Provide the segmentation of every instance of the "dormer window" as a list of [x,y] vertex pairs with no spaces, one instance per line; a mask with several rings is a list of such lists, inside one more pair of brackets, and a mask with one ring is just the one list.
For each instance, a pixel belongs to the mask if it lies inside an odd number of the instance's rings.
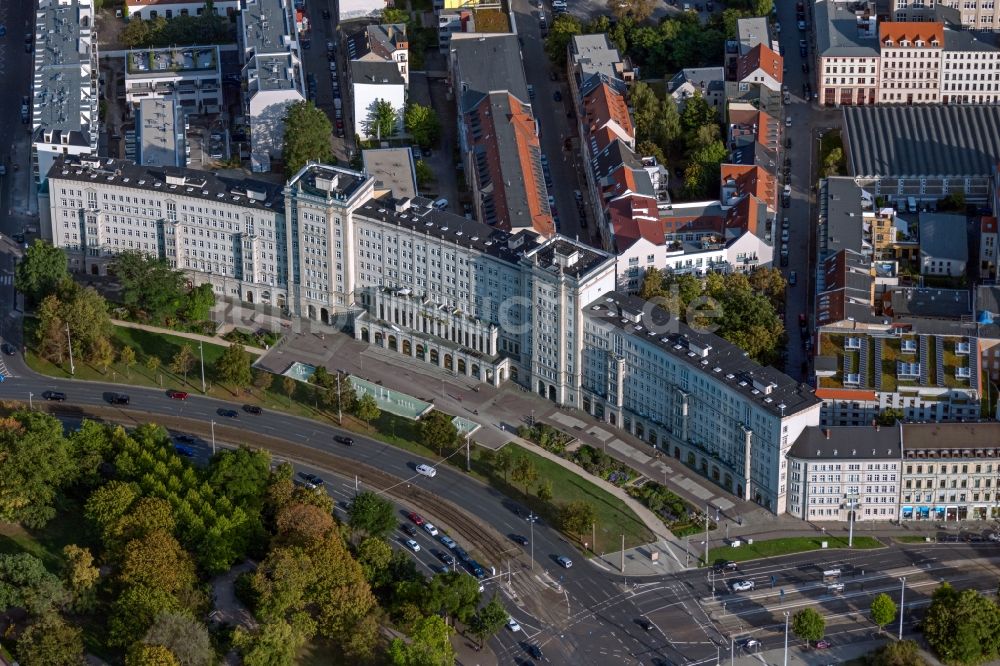
[[909,41],[907,40],[901,40],[900,45],[902,47],[908,47],[909,45]]
[[934,47],[938,47],[939,45],[939,43],[937,39],[933,39],[930,44]]
[[891,39],[886,39],[885,42],[885,46],[890,47],[894,46],[893,45],[893,40]]

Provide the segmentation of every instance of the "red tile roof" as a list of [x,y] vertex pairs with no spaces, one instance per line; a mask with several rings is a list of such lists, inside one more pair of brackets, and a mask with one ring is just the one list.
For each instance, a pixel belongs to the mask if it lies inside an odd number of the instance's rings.
[[777,206],[778,189],[775,175],[758,165],[740,165],[723,163],[721,167],[721,180],[724,186],[730,181],[734,187],[738,196],[748,194],[763,200],[771,209],[776,210]]
[[585,116],[585,126],[589,128],[589,132],[593,132],[600,128],[606,127],[610,122],[616,123],[624,133],[623,139],[634,144],[635,138],[635,131],[625,98],[606,83],[602,83],[587,94],[583,101],[583,108]]
[[879,24],[880,43],[884,45],[888,40],[898,47],[902,41],[909,41],[911,48],[918,41],[923,41],[926,46],[930,46],[932,41],[936,41],[939,47],[944,47],[944,24],[940,22],[884,22]]
[[981,227],[980,229],[981,233],[997,233],[997,218],[990,216],[985,216],[981,218]]
[[742,81],[759,68],[781,84],[783,76],[783,58],[767,46],[761,43],[755,46],[743,56],[739,58],[737,70],[737,80]]

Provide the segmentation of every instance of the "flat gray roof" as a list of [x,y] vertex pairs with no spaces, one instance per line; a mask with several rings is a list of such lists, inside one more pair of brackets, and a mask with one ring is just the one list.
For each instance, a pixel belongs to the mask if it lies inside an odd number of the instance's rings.
[[289,75],[289,69],[293,67],[292,55],[288,54],[276,54],[272,55],[258,55],[253,58],[257,73],[257,90],[277,90],[297,88],[296,82],[293,80],[294,74]]
[[814,15],[817,28],[815,32],[818,54],[822,56],[835,57],[877,57],[879,53],[877,26],[873,12],[869,23],[860,23],[853,9],[856,3],[833,0],[820,0],[814,4]]
[[172,98],[148,98],[140,100],[138,118],[139,163],[146,166],[184,166],[183,146],[177,142],[178,133],[183,133],[183,123],[178,127],[178,110]]
[[244,30],[243,36],[245,48],[252,50],[259,54],[288,52],[291,46],[285,44],[284,36],[295,37],[295,28],[291,14],[293,3],[289,0],[243,0],[243,7],[240,15]]
[[[790,416],[820,403],[812,388],[769,366],[762,366],[748,357],[745,351],[736,345],[714,334],[697,332],[663,309],[635,296],[617,292],[608,292],[587,305],[584,311],[584,316],[612,324],[628,334],[668,351],[692,367],[699,373],[726,385],[777,416]],[[710,349],[705,357],[693,352],[694,347]],[[756,385],[771,388],[766,392],[758,389]]]
[[1000,149],[1000,105],[928,105],[926,106],[844,107],[847,148],[851,173],[857,177],[983,177],[992,175]]
[[97,121],[89,115],[97,108],[84,107],[83,99],[94,100],[97,94],[97,86],[84,71],[89,71],[94,47],[90,10],[83,12],[77,1],[62,3],[57,0],[41,0],[36,16],[35,39],[36,44],[33,97],[33,130],[37,133],[51,130],[69,135],[69,143],[75,145],[91,145],[90,124]]
[[376,180],[376,185],[390,190],[393,197],[398,198],[411,198],[417,196],[418,192],[415,176],[412,150],[408,147],[400,148],[370,149],[362,150],[362,158],[365,172]]
[[850,177],[832,177],[827,179],[826,188],[826,251],[832,254],[844,249],[861,252],[863,240],[863,225],[861,189]]
[[612,46],[605,33],[573,36],[571,43],[574,64],[578,65],[584,80],[594,75],[602,75],[610,80],[618,78],[614,66],[623,61],[617,49]]
[[759,17],[742,18],[737,20],[737,37],[744,53],[752,49],[759,43],[771,48],[767,17]]
[[926,212],[919,215],[920,252],[935,258],[964,262],[968,261],[967,221],[964,215],[944,213],[934,213]]
[[971,296],[969,290],[905,287],[890,288],[889,294],[895,320],[907,322],[909,317],[924,318],[937,318],[960,319],[972,315]]
[[371,85],[384,84],[404,85],[405,81],[399,71],[398,66],[395,62],[385,61],[367,61],[353,60],[349,62],[351,69],[351,79],[354,84],[367,84]]
[[482,97],[492,92],[508,91],[526,104],[530,102],[517,35],[510,34],[484,35],[468,35],[457,32],[451,39],[450,47],[458,63],[459,80],[455,84],[460,86],[463,97],[462,111],[477,105]]

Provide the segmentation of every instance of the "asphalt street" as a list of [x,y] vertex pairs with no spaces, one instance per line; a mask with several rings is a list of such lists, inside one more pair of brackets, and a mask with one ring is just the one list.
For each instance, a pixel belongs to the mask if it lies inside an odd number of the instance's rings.
[[[0,230],[5,236],[21,230],[26,220],[13,214],[15,189],[15,183],[27,183],[29,171],[27,145],[31,124],[22,123],[20,113],[20,101],[22,96],[30,96],[32,74],[31,61],[34,54],[25,51],[24,37],[26,33],[34,33],[33,16],[33,2],[5,2],[0,4],[0,23],[6,27],[6,34],[0,38],[0,77],[7,92],[7,101],[0,109],[0,145],[8,147],[2,160],[8,174],[0,177],[0,214],[3,218]],[[23,199],[23,192],[18,192],[18,198]]]

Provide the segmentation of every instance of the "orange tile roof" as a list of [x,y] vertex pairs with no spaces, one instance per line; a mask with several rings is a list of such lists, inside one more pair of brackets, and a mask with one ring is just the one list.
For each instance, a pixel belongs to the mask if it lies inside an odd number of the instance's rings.
[[765,234],[766,216],[762,220],[759,215],[760,210],[758,204],[761,200],[752,195],[743,198],[734,206],[729,209],[725,227],[731,229],[735,228],[745,231],[749,231],[759,238],[763,238]]
[[759,43],[743,56],[739,58],[737,72],[737,80],[741,81],[758,69],[762,70],[781,84],[783,76],[783,58],[766,45]]
[[940,47],[944,47],[944,24],[940,22],[884,22],[879,24],[880,43],[884,45],[887,41],[891,40],[894,46],[899,46],[901,41],[908,41],[912,47],[916,41],[922,41],[929,46],[935,40]]
[[997,218],[990,216],[985,216],[981,218],[981,233],[997,233]]
[[876,400],[876,394],[874,390],[862,389],[842,389],[817,387],[815,391],[816,397],[822,399],[857,400],[865,400],[872,401]]
[[778,190],[775,175],[758,165],[747,165],[729,164],[723,163],[721,167],[721,180],[724,185],[731,181],[735,188],[737,195],[750,194],[762,200],[772,209],[776,210]]
[[583,106],[587,125],[591,132],[606,125],[612,121],[622,128],[630,142],[635,140],[634,128],[625,97],[613,89],[606,83],[602,83],[587,94],[583,101]]
[[536,232],[546,237],[554,235],[556,231],[554,220],[550,212],[545,208],[537,193],[545,191],[542,184],[538,182],[531,147],[539,148],[539,141],[536,131],[535,120],[529,108],[521,104],[517,98],[510,94],[510,101],[512,112],[510,119],[516,141],[521,174],[524,180],[524,189],[527,195],[527,205],[533,227]]

